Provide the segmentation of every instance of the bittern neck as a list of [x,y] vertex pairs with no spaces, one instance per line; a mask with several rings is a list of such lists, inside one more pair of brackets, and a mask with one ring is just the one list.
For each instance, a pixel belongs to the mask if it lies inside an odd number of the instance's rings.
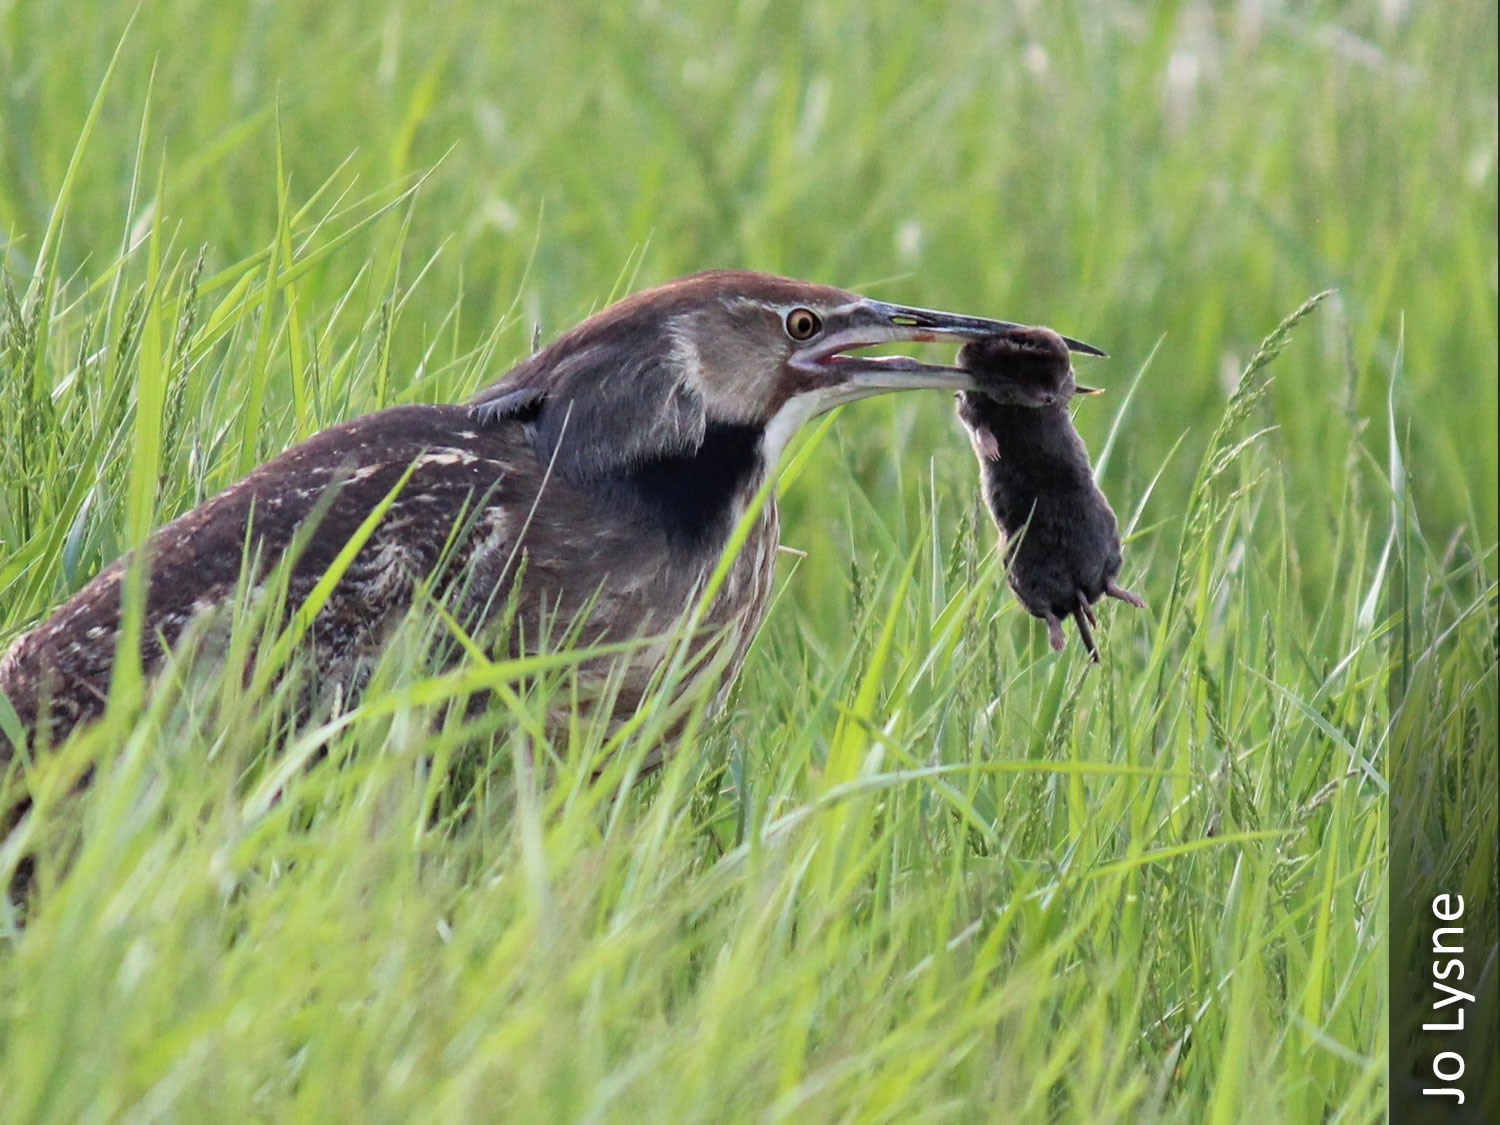
[[762,446],[763,429],[760,425],[708,422],[702,443],[692,451],[657,455],[620,473],[613,483],[631,501],[676,544],[717,549],[733,527],[743,506],[760,484],[765,467]]

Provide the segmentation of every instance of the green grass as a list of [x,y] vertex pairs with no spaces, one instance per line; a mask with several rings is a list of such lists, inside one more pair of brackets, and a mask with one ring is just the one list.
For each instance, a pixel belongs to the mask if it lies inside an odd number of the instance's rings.
[[[215,1119],[1374,1121],[1385,1108],[1387,777],[1430,793],[1430,871],[1493,832],[1496,734],[1496,15],[1493,5],[1093,6],[743,4],[718,23],[691,7],[169,3],[95,5],[93,17],[25,0],[0,10],[0,645],[29,626],[119,552],[284,446],[332,422],[390,402],[455,400],[616,294],[701,267],[735,265],[785,272],[913,303],[1051,324],[1112,352],[1083,376],[1110,389],[1078,415],[1130,537],[1124,578],[1153,609],[1105,611],[1103,667],[1054,653],[1005,588],[967,450],[942,396],[896,396],[844,410],[786,483],[782,590],[728,707],[708,713],[659,776],[629,784],[661,725],[649,709],[595,780],[604,739],[585,725],[528,761],[521,736],[568,675],[471,662],[457,678],[429,677],[403,643],[348,721],[286,739],[271,688],[186,675],[143,701],[128,680],[111,715],[29,776],[39,807],[0,865],[39,845],[44,894],[24,929],[0,922],[0,1120]],[[483,682],[505,688],[490,719],[466,727],[448,702]],[[1259,343],[1311,294],[1333,289],[1268,364]],[[1495,867],[1481,856],[1464,877],[1493,919]],[[97,784],[68,798],[66,780],[92,761]]]

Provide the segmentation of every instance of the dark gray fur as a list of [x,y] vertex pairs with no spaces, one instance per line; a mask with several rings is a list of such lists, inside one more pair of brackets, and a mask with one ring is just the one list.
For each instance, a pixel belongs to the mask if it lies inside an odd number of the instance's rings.
[[1009,582],[1024,608],[1047,623],[1053,649],[1063,648],[1062,619],[1073,617],[1092,659],[1100,659],[1090,626],[1096,622],[1091,605],[1106,594],[1142,607],[1142,600],[1116,583],[1123,559],[1115,514],[1095,481],[1087,451],[1072,422],[1067,403],[1076,389],[1066,341],[1046,328],[1022,327],[966,345],[960,353],[959,363],[979,377],[1056,392],[1057,404],[1038,407],[1005,405],[979,392],[958,394],[958,415],[969,431],[979,461],[985,503],[1005,539]]

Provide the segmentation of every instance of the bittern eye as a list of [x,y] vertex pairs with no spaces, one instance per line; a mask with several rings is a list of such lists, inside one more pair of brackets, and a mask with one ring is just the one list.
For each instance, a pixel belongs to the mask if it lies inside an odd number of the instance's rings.
[[805,341],[815,335],[822,327],[822,322],[820,317],[809,309],[803,308],[796,308],[788,313],[785,320],[785,328],[788,335],[793,339],[799,341]]

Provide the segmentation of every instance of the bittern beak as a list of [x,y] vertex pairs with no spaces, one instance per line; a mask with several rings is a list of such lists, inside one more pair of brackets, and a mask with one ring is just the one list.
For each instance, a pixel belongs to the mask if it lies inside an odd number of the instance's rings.
[[[836,371],[841,377],[841,402],[893,390],[920,389],[982,390],[994,398],[1002,389],[992,377],[982,385],[964,368],[925,363],[909,356],[877,356],[845,354],[853,350],[892,343],[976,340],[1020,327],[1015,323],[860,299],[826,314],[821,332],[790,356],[790,364],[810,372]],[[1017,385],[1014,400],[1017,404],[1048,405],[1057,397],[1049,391]],[[1089,344],[1063,337],[1070,351],[1101,357],[1107,353]]]

